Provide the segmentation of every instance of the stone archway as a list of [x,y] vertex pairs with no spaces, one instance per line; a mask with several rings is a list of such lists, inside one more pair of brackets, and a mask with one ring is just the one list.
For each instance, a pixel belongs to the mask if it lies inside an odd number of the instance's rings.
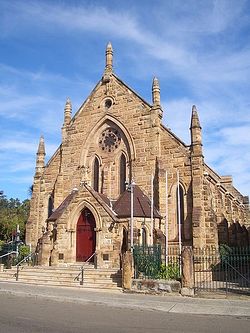
[[[94,217],[92,213],[88,208],[84,208],[81,213],[78,219],[78,221],[76,227],[76,261],[81,262],[83,262],[87,260],[95,253],[96,247],[96,222]],[[94,255],[90,261],[94,262]]]

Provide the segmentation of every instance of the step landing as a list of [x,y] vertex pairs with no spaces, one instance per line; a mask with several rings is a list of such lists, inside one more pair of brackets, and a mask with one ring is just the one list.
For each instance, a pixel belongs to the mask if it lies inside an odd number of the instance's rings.
[[[39,266],[21,266],[19,272],[17,284],[19,282],[31,284],[43,285],[87,288],[108,289],[121,289],[121,271],[116,269],[100,268],[95,269],[93,265],[84,265],[83,284],[81,284],[81,265],[76,265],[72,265],[65,267]],[[16,281],[16,274],[17,270],[15,266],[10,269],[4,269],[4,271],[0,273],[0,281]]]

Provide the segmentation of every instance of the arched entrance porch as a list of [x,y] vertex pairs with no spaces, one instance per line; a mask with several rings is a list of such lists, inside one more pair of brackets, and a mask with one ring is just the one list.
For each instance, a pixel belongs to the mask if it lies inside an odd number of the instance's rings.
[[[84,208],[81,213],[78,220],[76,230],[76,261],[84,262],[84,261],[88,260],[95,251],[96,247],[96,224],[95,219],[92,213],[88,208]],[[89,261],[94,261],[94,255],[93,258]]]

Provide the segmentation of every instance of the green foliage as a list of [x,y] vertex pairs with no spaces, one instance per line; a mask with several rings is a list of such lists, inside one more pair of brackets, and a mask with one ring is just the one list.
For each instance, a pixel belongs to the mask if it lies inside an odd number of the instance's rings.
[[176,280],[180,280],[180,267],[178,262],[174,263],[170,263],[166,266],[165,264],[161,264],[161,247],[157,245],[151,246],[142,246],[136,245],[133,252],[135,269],[135,277],[144,279],[147,278],[155,279]]
[[141,257],[137,259],[137,268],[140,273],[148,277],[153,278],[157,276],[158,274],[159,269],[159,265],[157,262],[157,261],[152,260],[152,258],[144,256]]
[[220,255],[222,256],[226,256],[232,252],[232,248],[226,244],[221,244],[219,248]]
[[180,278],[180,268],[178,264],[178,263],[173,263],[166,265],[165,264],[161,264],[160,269],[158,273],[158,277],[159,279],[174,280],[179,280]]
[[18,224],[20,228],[20,235],[21,239],[24,239],[25,229],[25,225],[27,221],[29,214],[30,202],[28,199],[21,201],[18,199],[7,199],[5,195],[0,194],[0,239],[6,241],[10,241],[15,230]]
[[2,240],[0,240],[0,253],[2,249],[5,242]]
[[19,253],[19,258],[20,260],[26,257],[30,254],[30,247],[26,245],[21,245],[21,247],[20,245],[18,249]]
[[221,265],[223,266],[228,260],[230,256],[231,253],[232,255],[233,249],[231,247],[226,244],[221,244],[219,248],[219,251],[221,259]]

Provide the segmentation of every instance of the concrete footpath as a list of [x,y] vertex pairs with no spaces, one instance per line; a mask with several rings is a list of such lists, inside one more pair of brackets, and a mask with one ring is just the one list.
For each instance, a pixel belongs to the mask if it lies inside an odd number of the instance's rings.
[[46,298],[54,301],[67,302],[72,302],[84,304],[100,304],[111,307],[147,310],[175,313],[216,315],[246,317],[250,317],[250,297],[245,299],[218,299],[196,298],[191,298],[179,296],[173,296],[169,295],[163,296],[124,293],[121,291],[88,289],[64,287],[41,286],[11,282],[0,282],[0,299],[2,293],[7,293],[18,296],[27,297]]

